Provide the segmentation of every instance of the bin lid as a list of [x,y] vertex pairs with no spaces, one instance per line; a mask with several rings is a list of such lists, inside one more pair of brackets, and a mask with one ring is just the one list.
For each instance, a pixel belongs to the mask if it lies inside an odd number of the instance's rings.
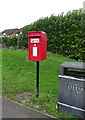
[[59,66],[61,66],[61,67],[73,69],[84,70],[85,70],[85,63],[81,62],[65,62]]

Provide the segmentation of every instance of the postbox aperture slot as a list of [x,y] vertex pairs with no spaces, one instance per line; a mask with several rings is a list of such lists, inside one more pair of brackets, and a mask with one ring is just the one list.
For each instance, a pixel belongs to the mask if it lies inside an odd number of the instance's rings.
[[29,38],[40,38],[40,36],[29,36]]

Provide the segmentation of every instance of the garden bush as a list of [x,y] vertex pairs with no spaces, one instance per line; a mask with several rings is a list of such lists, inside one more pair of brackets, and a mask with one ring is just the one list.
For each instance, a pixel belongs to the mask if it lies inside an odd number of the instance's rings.
[[[11,44],[15,46],[16,45],[16,41],[17,39],[17,44],[19,48],[22,47],[27,48],[27,37],[28,39],[27,33],[30,31],[43,31],[47,33],[48,39],[48,51],[55,53],[60,54],[66,55],[72,58],[78,59],[85,60],[85,56],[84,58],[85,52],[85,46],[84,48],[85,42],[85,10],[80,9],[78,10],[69,11],[65,16],[64,13],[63,13],[57,16],[53,15],[52,15],[49,17],[41,18],[33,23],[22,28],[22,35],[19,35],[16,40],[13,37],[14,41],[8,38],[4,38],[2,39],[6,39],[2,41],[5,42],[7,46],[10,46]],[[10,42],[12,41],[13,43]]]

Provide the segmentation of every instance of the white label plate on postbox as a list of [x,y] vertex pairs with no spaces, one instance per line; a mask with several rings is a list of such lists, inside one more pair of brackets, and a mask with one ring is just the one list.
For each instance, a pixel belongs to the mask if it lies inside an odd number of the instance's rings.
[[36,57],[37,57],[37,47],[33,47],[33,56]]
[[39,39],[38,38],[36,39],[31,39],[31,43],[39,43]]

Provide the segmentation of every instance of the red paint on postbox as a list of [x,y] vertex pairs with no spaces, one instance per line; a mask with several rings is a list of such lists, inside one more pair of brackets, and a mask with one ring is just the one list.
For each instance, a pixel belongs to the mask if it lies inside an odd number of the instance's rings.
[[32,32],[28,32],[28,60],[37,61],[41,61],[45,59],[46,59],[46,55],[47,43],[47,36],[45,32],[41,31],[30,31]]

